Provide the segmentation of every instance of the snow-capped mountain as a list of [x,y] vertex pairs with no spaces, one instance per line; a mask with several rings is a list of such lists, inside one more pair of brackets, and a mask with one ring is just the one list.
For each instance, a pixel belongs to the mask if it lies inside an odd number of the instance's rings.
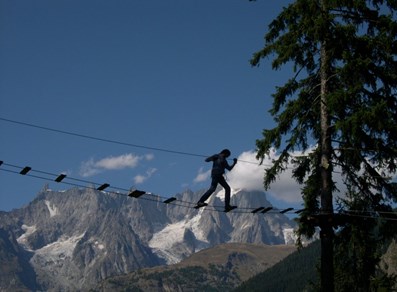
[[185,192],[175,196],[177,200],[169,204],[164,204],[161,200],[145,199],[145,195],[139,198],[132,198],[122,194],[107,193],[94,190],[74,188],[63,192],[43,191],[27,206],[10,212],[0,212],[0,290],[20,289],[69,291],[84,290],[91,288],[101,280],[110,276],[127,273],[142,268],[165,264],[176,263],[198,251],[222,243],[234,242],[276,244],[290,243],[290,234],[295,224],[282,214],[253,214],[248,211],[258,207],[270,207],[264,192],[235,191],[231,204],[238,205],[238,209],[229,213],[219,212],[223,205],[223,190],[211,196],[208,207],[197,210],[185,203],[196,202],[202,193]]

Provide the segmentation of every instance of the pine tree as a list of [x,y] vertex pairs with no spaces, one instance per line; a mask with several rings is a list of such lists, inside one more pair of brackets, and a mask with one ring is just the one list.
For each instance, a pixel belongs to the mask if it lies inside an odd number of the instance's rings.
[[[297,0],[286,7],[270,25],[265,37],[265,47],[253,55],[251,64],[257,66],[264,57],[273,57],[272,66],[275,70],[292,63],[294,74],[283,86],[277,87],[273,97],[273,105],[270,111],[277,124],[275,128],[263,130],[263,138],[257,141],[258,158],[263,159],[273,148],[280,149],[280,154],[271,167],[265,171],[264,185],[267,189],[280,172],[284,171],[291,161],[294,165],[293,176],[301,184],[305,210],[301,215],[299,234],[311,237],[317,224],[321,229],[321,283],[322,291],[334,291],[334,269],[333,264],[335,215],[333,204],[337,190],[334,182],[335,173],[339,172],[349,190],[349,196],[339,202],[345,208],[355,207],[357,200],[367,213],[382,216],[384,210],[390,210],[392,203],[397,201],[397,186],[388,177],[395,175],[397,168],[397,27],[396,15],[397,0]],[[298,157],[290,156],[293,150],[305,151],[305,155]],[[312,143],[318,145],[313,150],[308,146]],[[365,264],[367,268],[374,265],[375,261]],[[315,222],[307,219],[317,214]],[[348,223],[341,221],[342,227]],[[369,269],[373,275],[374,269]]]

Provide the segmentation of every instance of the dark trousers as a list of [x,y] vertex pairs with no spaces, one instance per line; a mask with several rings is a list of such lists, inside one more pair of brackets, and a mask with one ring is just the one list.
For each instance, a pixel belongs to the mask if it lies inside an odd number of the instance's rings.
[[230,187],[227,183],[223,175],[219,175],[221,176],[213,176],[210,188],[206,191],[200,199],[199,202],[205,202],[211,195],[216,189],[217,185],[220,184],[225,190],[225,206],[230,206],[230,195],[231,191]]

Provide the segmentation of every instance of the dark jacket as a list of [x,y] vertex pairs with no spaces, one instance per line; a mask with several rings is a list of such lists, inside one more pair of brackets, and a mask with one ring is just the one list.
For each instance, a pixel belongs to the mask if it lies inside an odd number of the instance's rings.
[[220,176],[224,174],[225,173],[225,169],[230,170],[228,171],[232,170],[236,163],[229,165],[225,157],[219,154],[215,154],[205,159],[206,163],[207,162],[213,161],[212,171],[211,172],[211,176]]

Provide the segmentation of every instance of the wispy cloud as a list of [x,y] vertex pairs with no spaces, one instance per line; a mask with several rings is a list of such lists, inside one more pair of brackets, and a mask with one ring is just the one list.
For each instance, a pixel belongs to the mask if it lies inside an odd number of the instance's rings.
[[[270,155],[270,157],[266,157],[261,166],[256,158],[256,152],[252,151],[247,152],[243,152],[238,158],[240,160],[235,167],[227,176],[229,180],[229,184],[234,188],[243,188],[249,190],[257,190],[264,191],[263,181],[264,179],[265,169],[270,167],[272,164],[272,160],[277,158],[278,156],[274,150]],[[286,170],[279,174],[275,182],[272,183],[266,193],[275,199],[289,203],[295,203],[302,202],[302,198],[301,191],[302,185],[300,185],[293,179],[292,174],[293,167],[291,163]],[[345,188],[337,168],[333,178],[337,186],[342,193]],[[298,151],[290,154],[293,156],[306,155],[308,153],[303,153]],[[242,161],[249,161],[258,163],[247,163]]]
[[198,183],[208,180],[209,176],[210,178],[211,170],[207,170],[206,172],[203,172],[203,168],[200,168],[197,175],[194,179],[194,183]]
[[102,172],[106,170],[118,170],[126,168],[133,168],[137,167],[140,161],[145,160],[149,161],[155,157],[151,154],[143,155],[144,156],[139,156],[129,153],[118,156],[110,156],[96,161],[92,159],[82,162],[80,169],[80,175],[84,177],[89,177],[97,174]]
[[242,152],[238,158],[238,162],[232,171],[226,173],[229,183],[232,187],[236,189],[257,190],[264,190],[263,184],[264,168],[270,163],[267,161],[263,161],[264,165],[259,165],[259,162],[256,158],[256,153],[253,151]]
[[141,184],[151,177],[157,170],[156,168],[151,168],[147,170],[145,175],[136,175],[134,178],[134,184]]
[[[265,170],[272,165],[272,160],[276,159],[278,156],[275,151],[271,152],[269,157],[265,158],[261,165],[256,158],[256,151],[247,151],[249,152],[244,152],[237,158],[240,160],[232,171],[227,175],[229,179],[230,185],[234,188],[243,188],[249,190],[258,190],[263,191],[265,190],[263,185]],[[275,199],[289,203],[297,203],[302,201],[301,192],[301,186],[292,177],[292,163],[284,172],[280,173],[276,181],[272,183],[266,193]],[[292,155],[302,155],[302,153],[292,153]],[[253,162],[249,163],[243,161]]]

